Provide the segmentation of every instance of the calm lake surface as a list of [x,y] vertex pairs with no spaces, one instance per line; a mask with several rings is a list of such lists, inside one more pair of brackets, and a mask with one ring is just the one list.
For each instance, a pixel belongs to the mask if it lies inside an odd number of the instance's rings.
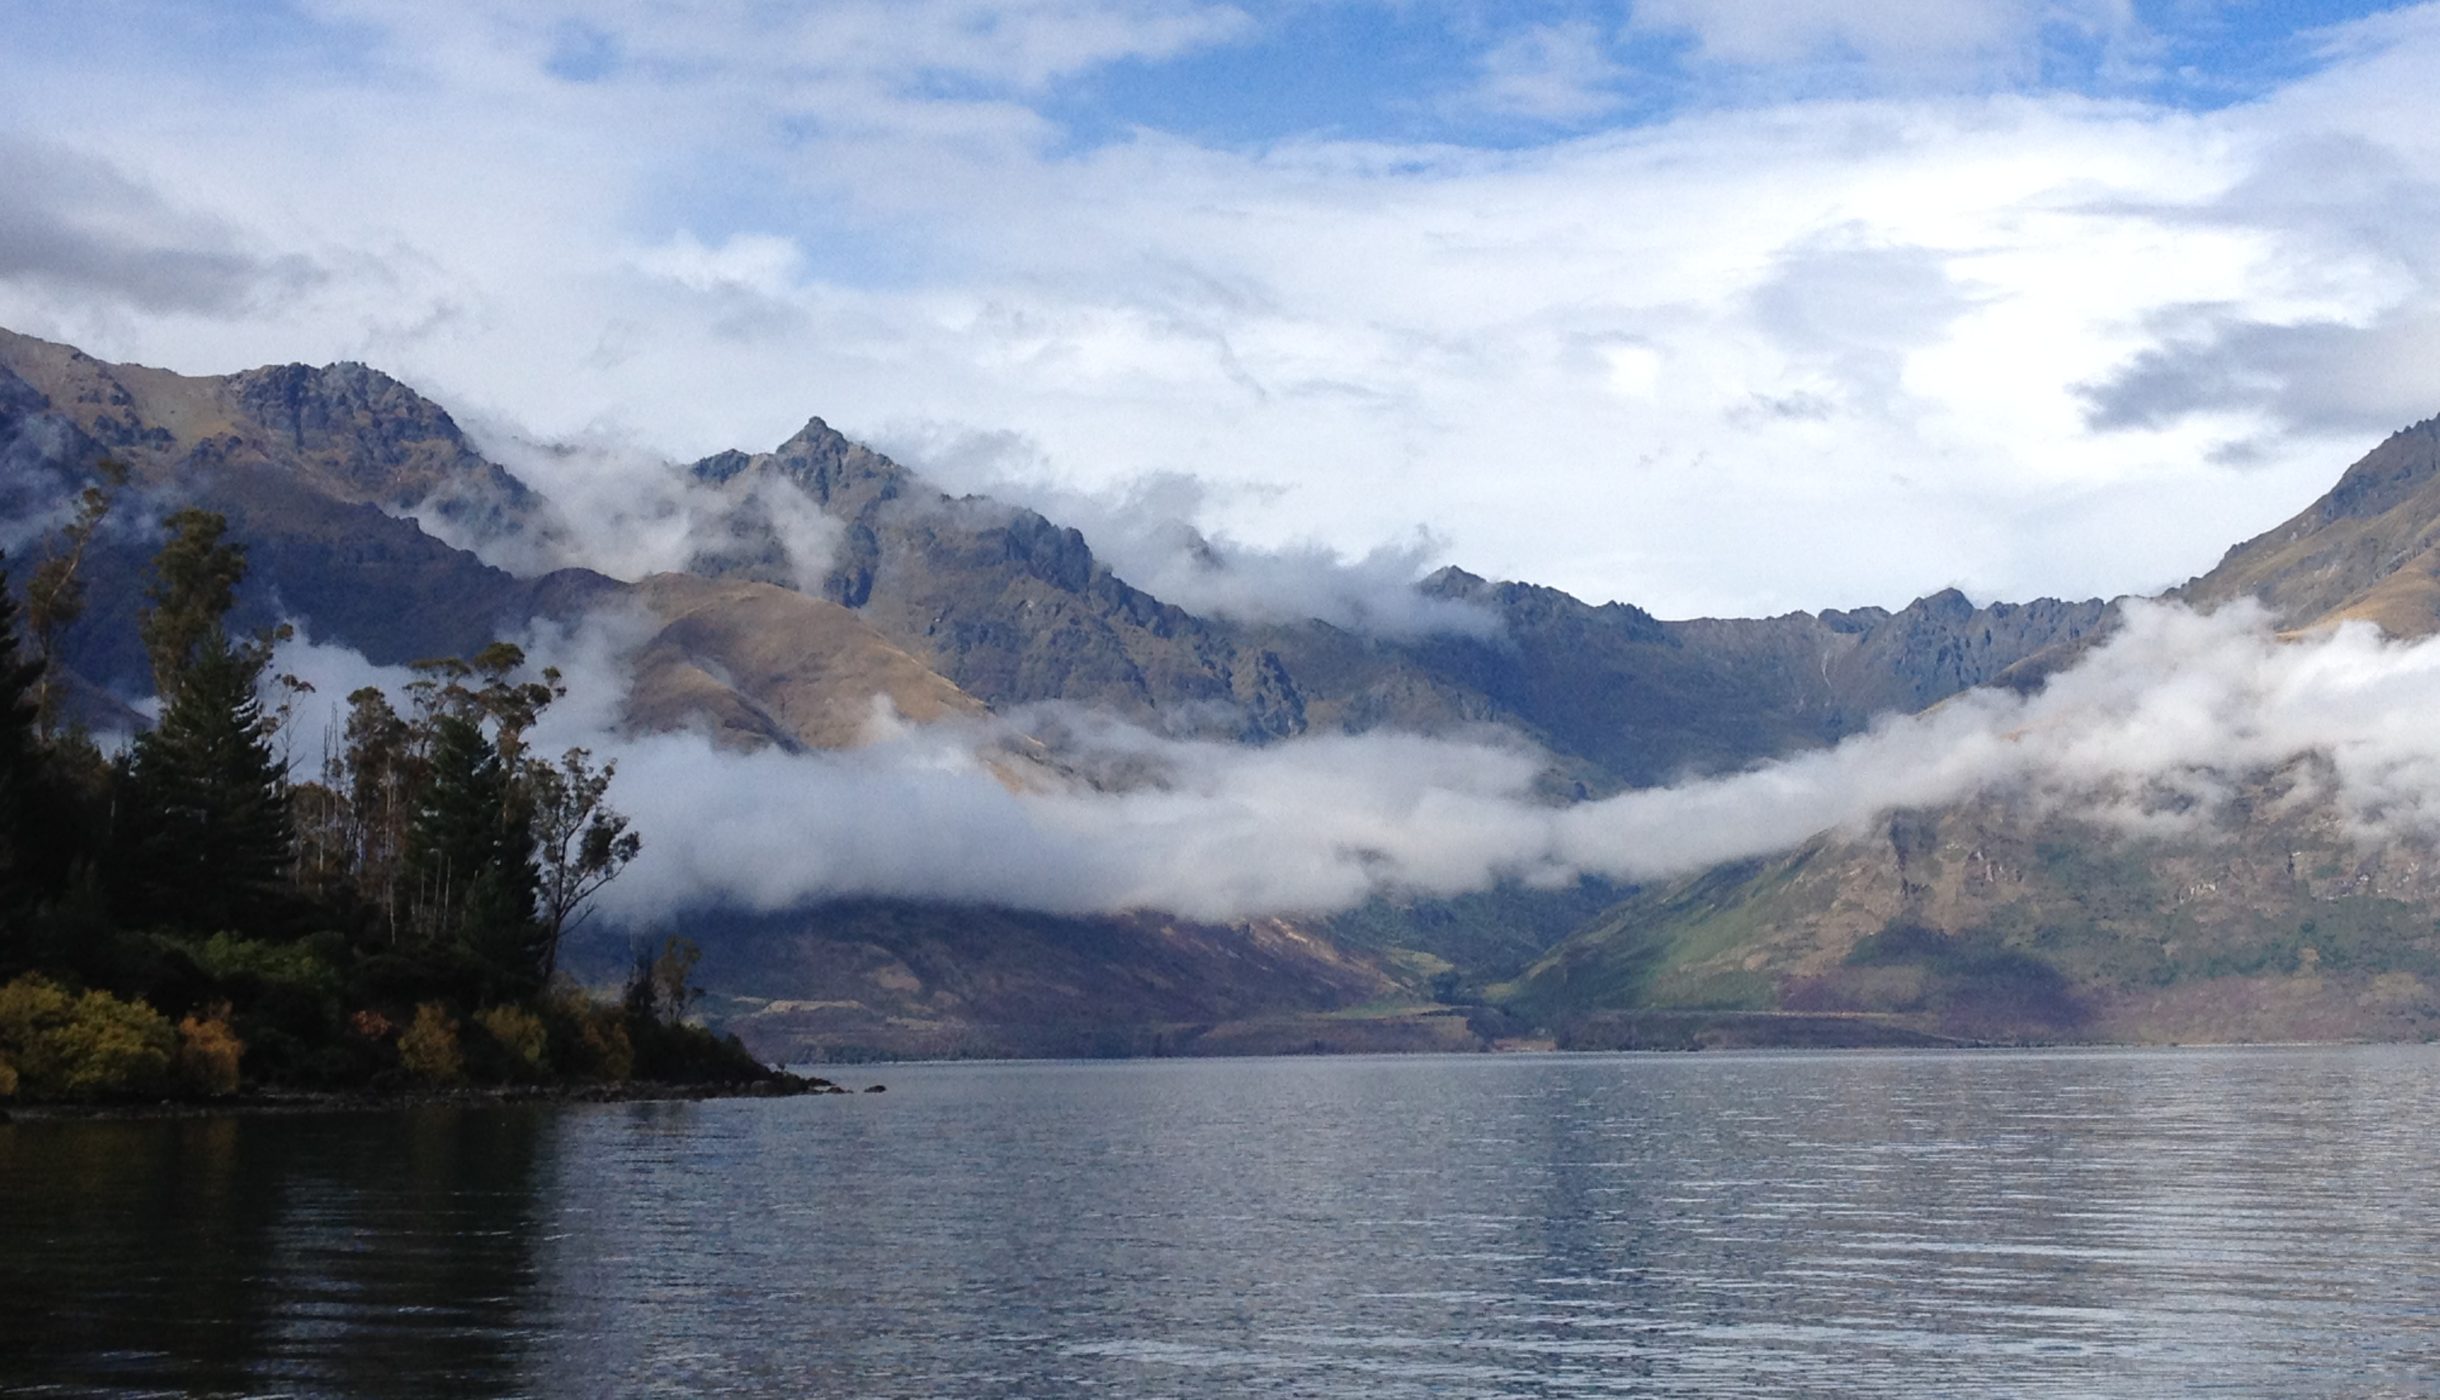
[[28,1393],[1014,1395],[2415,1395],[2440,1388],[2440,1051],[2376,1048],[2235,1051],[1405,1058],[878,1067],[841,1076],[890,1092],[842,1098],[0,1126],[0,1391]]

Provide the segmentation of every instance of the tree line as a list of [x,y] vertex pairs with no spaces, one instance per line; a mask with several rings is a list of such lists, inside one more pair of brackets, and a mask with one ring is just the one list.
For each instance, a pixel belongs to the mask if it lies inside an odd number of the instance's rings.
[[222,515],[191,508],[168,515],[138,623],[160,708],[152,726],[108,754],[68,714],[59,640],[85,609],[83,559],[113,506],[106,484],[88,489],[28,580],[21,610],[0,555],[0,1096],[229,1091],[242,1083],[327,1088],[484,1080],[753,1078],[764,1072],[740,1049],[685,1023],[693,950],[680,939],[644,946],[622,998],[599,1003],[560,977],[559,950],[601,889],[639,854],[642,838],[607,799],[616,768],[579,747],[545,757],[529,741],[538,719],[567,692],[562,676],[502,642],[469,657],[421,661],[398,700],[371,686],[352,693],[309,778],[292,776],[293,717],[313,687],[272,667],[281,633],[235,634],[228,623],[248,562]]

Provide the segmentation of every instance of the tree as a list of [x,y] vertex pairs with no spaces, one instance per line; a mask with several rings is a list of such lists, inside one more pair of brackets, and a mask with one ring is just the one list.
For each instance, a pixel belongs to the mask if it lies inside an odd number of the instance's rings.
[[[16,606],[9,591],[4,555],[0,555],[0,926],[0,933],[13,939],[37,885],[32,838],[39,822],[38,797],[45,786],[44,756],[38,733],[38,691],[45,668],[39,659],[22,659],[16,627]],[[0,950],[0,965],[13,960],[5,950]]]
[[555,970],[561,939],[591,911],[583,908],[593,895],[617,876],[641,851],[641,836],[629,829],[629,820],[606,803],[606,794],[615,774],[615,761],[593,769],[587,749],[570,748],[556,766],[534,762],[527,768],[527,782],[532,794],[533,828],[540,859],[542,919],[546,933],[542,950],[542,975],[546,982]]
[[187,508],[167,517],[172,536],[157,556],[141,627],[164,709],[155,728],[137,738],[129,771],[131,800],[120,843],[122,897],[137,920],[212,932],[268,933],[284,929],[296,907],[289,881],[295,852],[286,775],[270,744],[274,724],[264,712],[258,689],[271,652],[269,638],[234,644],[222,627],[246,570],[244,547],[225,541],[226,521],[218,514]]
[[85,555],[113,506],[111,490],[124,485],[128,471],[123,464],[105,459],[98,467],[104,483],[87,486],[80,495],[77,510],[50,554],[38,566],[27,587],[27,620],[37,657],[46,667],[34,690],[38,730],[47,737],[55,732],[59,697],[54,687],[61,636],[85,611],[85,594],[81,571]]
[[[234,606],[236,589],[245,576],[247,566],[245,546],[225,540],[227,525],[223,515],[188,507],[164,519],[171,536],[154,560],[154,581],[147,591],[148,606],[140,612],[139,632],[152,665],[157,692],[165,706],[173,702],[188,672],[217,636],[225,646],[224,620]],[[257,643],[254,648],[267,653],[267,646]]]
[[343,821],[341,863],[360,897],[381,913],[393,947],[399,940],[402,887],[411,826],[429,764],[415,733],[377,687],[363,687],[350,694],[343,749],[327,762],[326,785],[337,794]]
[[682,1023],[703,990],[691,983],[702,950],[690,939],[670,934],[657,949],[647,941],[634,946],[631,972],[622,997],[632,1020],[676,1026]]
[[434,723],[427,781],[417,802],[408,836],[406,864],[413,924],[426,943],[457,947],[472,954],[498,992],[518,997],[540,986],[542,928],[534,916],[540,876],[535,859],[531,811],[512,770],[478,722],[463,713],[442,713]]
[[295,843],[285,775],[275,756],[257,688],[262,666],[255,649],[234,647],[214,626],[190,651],[159,724],[136,740],[131,767],[121,878],[130,912],[137,920],[210,932],[226,930],[259,935],[284,931],[296,909],[290,882]]
[[495,744],[504,762],[519,765],[524,753],[524,734],[554,700],[564,697],[567,690],[556,668],[545,668],[536,682],[515,679],[526,663],[525,653],[512,643],[493,642],[469,659],[445,658],[423,660],[412,664],[419,677],[409,688],[419,728],[427,731],[440,716],[454,714],[491,726]]

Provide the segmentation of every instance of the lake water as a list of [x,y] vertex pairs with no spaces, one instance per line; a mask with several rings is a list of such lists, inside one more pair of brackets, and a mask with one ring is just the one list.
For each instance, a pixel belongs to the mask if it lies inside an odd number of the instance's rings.
[[91,1393],[1316,1396],[2428,1394],[2440,1389],[2440,1051],[2376,1048],[2244,1051],[1404,1058],[881,1067],[844,1076],[890,1092],[839,1098],[0,1126],[0,1391]]

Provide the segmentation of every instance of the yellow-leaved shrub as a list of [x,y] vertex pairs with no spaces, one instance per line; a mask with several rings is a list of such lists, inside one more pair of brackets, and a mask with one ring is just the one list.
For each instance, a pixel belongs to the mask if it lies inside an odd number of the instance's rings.
[[160,1091],[168,1082],[178,1039],[167,1018],[142,1001],[126,1001],[96,989],[77,994],[38,974],[25,974],[0,989],[0,1062],[10,1067],[13,1091],[34,1097],[74,1097]]
[[177,1076],[187,1089],[209,1096],[223,1096],[235,1093],[240,1085],[240,1066],[245,1047],[229,1025],[229,1007],[224,1003],[201,1014],[189,1014],[178,1023],[179,1044],[176,1057]]
[[400,1034],[397,1044],[401,1064],[412,1076],[432,1084],[453,1084],[463,1078],[463,1062],[456,1021],[438,1003],[423,1003],[418,1006],[411,1024]]
[[502,1005],[479,1011],[474,1019],[487,1035],[500,1046],[520,1073],[540,1075],[548,1070],[548,1035],[543,1020],[533,1013],[514,1006]]

